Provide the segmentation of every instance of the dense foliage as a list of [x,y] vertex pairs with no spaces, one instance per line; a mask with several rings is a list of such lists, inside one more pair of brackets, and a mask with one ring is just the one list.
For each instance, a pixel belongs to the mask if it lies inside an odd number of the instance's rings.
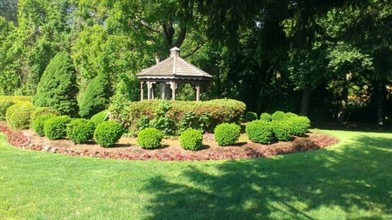
[[49,107],[53,108],[59,112],[64,115],[76,115],[78,108],[77,103],[76,96],[78,92],[78,88],[76,84],[76,75],[71,58],[65,53],[63,52],[57,54],[51,61],[45,70],[38,85],[37,92],[33,99],[33,105],[40,107]]
[[152,149],[161,147],[161,141],[163,137],[163,133],[157,129],[155,128],[147,128],[142,130],[138,133],[137,142],[142,148],[148,149]]
[[201,148],[202,146],[203,137],[202,133],[198,130],[190,128],[189,128],[182,132],[179,138],[180,145],[185,149],[187,150],[191,150],[195,151]]
[[58,115],[50,114],[45,114],[37,116],[34,120],[33,119],[31,123],[31,127],[37,134],[37,135],[41,136],[45,136],[44,126],[47,120],[49,120],[49,119],[57,116]]
[[249,111],[249,113],[248,111],[245,115],[245,120],[248,122],[255,120],[259,119],[258,118],[258,117],[257,113]]
[[99,112],[94,115],[90,118],[91,122],[93,122],[94,125],[97,126],[101,123],[108,120],[109,118],[109,112],[106,110]]
[[30,104],[15,104],[7,109],[6,116],[7,122],[10,127],[16,129],[25,129],[29,128],[31,121],[30,116],[33,111],[34,111],[35,107]]
[[96,143],[104,147],[109,147],[114,145],[120,139],[124,132],[124,130],[122,126],[118,123],[114,121],[105,121],[101,123],[95,128],[94,135],[94,139]]
[[56,117],[49,118],[44,124],[44,133],[47,138],[51,140],[53,140],[62,139],[66,137],[66,131],[67,125],[71,122],[71,118],[68,116],[54,116]]
[[6,118],[6,112],[9,107],[15,104],[14,102],[6,100],[1,100],[0,103],[0,120],[5,120]]
[[246,107],[245,104],[239,101],[227,99],[219,99],[217,100],[195,102],[187,101],[168,101],[164,102],[156,100],[133,102],[126,106],[126,111],[111,111],[111,118],[120,121],[125,127],[129,127],[131,131],[135,132],[142,127],[148,127],[150,126],[161,129],[167,134],[177,133],[178,129],[184,130],[189,126],[196,129],[212,131],[215,127],[218,124],[226,122],[230,123],[235,122],[239,122],[244,113]]
[[256,121],[249,122],[246,126],[246,133],[251,141],[258,143],[268,144],[272,142],[271,141],[273,137],[273,129],[272,122],[268,122],[260,120],[254,120]]
[[44,115],[49,114],[58,116],[61,114],[58,111],[49,107],[36,107],[33,112],[32,111],[30,118],[31,116],[31,121],[33,121],[38,117],[42,115]]
[[109,77],[102,73],[96,77],[89,83],[85,92],[81,96],[79,103],[79,115],[85,118],[89,118],[95,114],[102,111],[106,109],[109,103],[109,99],[111,94],[111,91]]
[[67,126],[66,131],[67,137],[75,143],[79,144],[81,143],[85,143],[92,139],[93,137],[95,128],[94,123],[87,119],[73,119]]
[[238,140],[240,136],[240,126],[236,124],[232,123],[233,124],[226,123],[225,123],[218,125],[214,130],[214,137],[219,146],[226,146],[235,144]]

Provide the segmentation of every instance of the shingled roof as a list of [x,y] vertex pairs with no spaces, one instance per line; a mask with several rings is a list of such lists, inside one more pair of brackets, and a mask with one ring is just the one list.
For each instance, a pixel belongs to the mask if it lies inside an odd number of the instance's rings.
[[170,50],[172,54],[168,58],[149,68],[143,70],[143,71],[136,75],[138,79],[151,79],[172,80],[170,79],[179,80],[211,80],[212,76],[181,58],[180,55],[180,48],[175,47]]

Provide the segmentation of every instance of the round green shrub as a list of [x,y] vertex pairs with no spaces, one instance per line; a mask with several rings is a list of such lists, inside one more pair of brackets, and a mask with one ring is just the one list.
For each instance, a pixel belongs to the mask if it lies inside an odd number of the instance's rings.
[[285,119],[293,118],[294,117],[298,117],[298,115],[294,113],[290,112],[286,112],[288,113],[285,113]]
[[288,141],[292,139],[291,130],[291,123],[290,123],[286,121],[276,121],[272,122],[273,133],[277,139],[277,140],[282,141]]
[[230,123],[225,123],[218,125],[214,130],[214,137],[219,146],[227,146],[236,143],[240,136],[240,126],[237,125],[233,123],[229,124]]
[[52,108],[48,107],[36,107],[34,111],[32,112],[30,118],[31,116],[31,121],[33,121],[38,117],[42,115],[44,115],[49,114],[58,116],[61,114],[58,111]]
[[94,132],[94,138],[95,142],[103,147],[109,147],[115,144],[121,137],[124,132],[124,129],[118,122],[114,121],[104,121],[97,126]]
[[66,131],[67,137],[75,143],[79,144],[81,143],[85,143],[92,139],[93,137],[94,132],[95,128],[94,123],[87,119],[73,119],[67,126]]
[[61,139],[66,137],[66,130],[67,124],[71,122],[71,118],[68,116],[55,116],[55,117],[48,119],[44,124],[44,131],[45,135],[48,139],[53,140]]
[[157,129],[155,128],[147,128],[142,130],[138,133],[137,142],[142,148],[148,149],[152,149],[161,147],[161,141],[163,137],[163,133]]
[[203,136],[201,132],[201,131],[195,129],[189,128],[182,132],[179,139],[180,140],[180,144],[184,149],[191,150],[195,151],[201,148],[202,144]]
[[272,118],[271,114],[264,112],[266,113],[262,113],[260,116],[260,120],[265,121],[267,122],[272,121]]
[[45,114],[37,117],[33,120],[32,121],[31,126],[33,130],[37,133],[37,135],[41,136],[45,136],[44,127],[45,122],[51,118],[56,117],[56,115],[50,114]]
[[105,110],[103,111],[102,111],[94,115],[90,118],[91,122],[96,126],[97,126],[101,123],[108,120],[109,118],[109,111]]
[[284,120],[286,115],[283,111],[277,111],[273,113],[272,116],[272,121],[277,121]]
[[17,104],[8,108],[6,114],[7,122],[9,126],[15,129],[25,129],[29,128],[31,120],[30,121],[30,116],[35,107],[30,104]]
[[246,121],[249,122],[253,121],[258,119],[257,113],[249,111],[249,112],[246,113],[245,118]]
[[15,104],[13,101],[3,100],[1,101],[0,102],[0,120],[5,120],[6,118],[6,113],[8,108]]
[[73,62],[69,55],[65,52],[60,52],[53,58],[47,66],[41,77],[40,82],[38,83],[36,95],[33,98],[33,105],[40,107],[50,107],[55,109],[63,115],[77,115],[78,109],[78,105],[76,97],[78,93],[78,88],[76,80],[76,71],[73,65]]
[[307,117],[303,116],[297,116],[299,117],[294,117],[287,120],[290,122],[290,133],[293,135],[299,136],[303,136],[307,131],[310,127],[310,121]]
[[257,120],[251,122],[246,125],[246,132],[250,140],[256,143],[270,144],[268,143],[270,143],[273,136],[272,126],[272,122],[266,122],[261,120]]

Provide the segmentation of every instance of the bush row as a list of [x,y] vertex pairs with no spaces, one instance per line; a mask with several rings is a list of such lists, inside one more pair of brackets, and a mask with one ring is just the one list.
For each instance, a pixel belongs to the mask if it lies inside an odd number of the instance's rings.
[[167,135],[178,134],[190,127],[202,131],[212,131],[219,124],[227,122],[228,123],[238,123],[244,113],[246,106],[242,102],[230,99],[217,99],[217,100],[194,102],[188,101],[172,101],[148,100],[137,102],[133,102],[128,105],[121,108],[110,108],[110,115],[111,119],[118,121],[125,127],[129,128],[132,133],[136,133],[141,130],[147,127],[154,127],[162,131]]
[[270,115],[267,113],[263,113],[259,120],[255,120],[247,124],[246,128],[246,132],[250,140],[254,142],[268,144],[275,140],[284,141],[291,140],[293,136],[302,136],[306,133],[310,126],[310,121],[307,117],[303,116],[299,116],[293,113],[285,113],[281,111],[278,111]]

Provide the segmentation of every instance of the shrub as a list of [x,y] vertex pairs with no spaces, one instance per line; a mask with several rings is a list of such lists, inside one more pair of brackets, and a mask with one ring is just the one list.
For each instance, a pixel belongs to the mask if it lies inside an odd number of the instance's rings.
[[148,149],[152,149],[161,147],[161,141],[163,137],[163,133],[157,129],[155,128],[147,128],[143,130],[142,130],[138,133],[137,142],[142,148]]
[[92,123],[96,126],[97,126],[101,123],[108,120],[109,118],[109,111],[105,110],[103,111],[102,111],[92,116],[90,120],[91,120]]
[[51,60],[49,64],[46,68],[41,78],[37,88],[37,92],[33,99],[33,105],[40,107],[50,107],[55,109],[63,115],[76,115],[78,111],[78,107],[76,97],[78,90],[76,79],[76,72],[71,59],[68,54],[64,52],[60,52]]
[[268,122],[272,121],[272,117],[271,114],[267,113],[262,113],[260,116],[260,120]]
[[155,111],[153,115],[153,119],[149,122],[150,127],[152,127],[157,129],[161,131],[166,135],[172,135],[174,134],[176,129],[175,130],[176,125],[175,125],[173,120],[169,117],[168,112],[169,111],[171,107],[168,101],[163,101]]
[[214,131],[214,137],[219,146],[225,146],[235,144],[238,139],[240,136],[240,126],[233,124],[224,123],[217,126]]
[[307,131],[310,127],[310,121],[307,117],[303,116],[297,116],[299,117],[295,117],[288,119],[290,123],[290,133],[293,135],[299,136],[303,136]]
[[178,133],[181,133],[189,128],[192,128],[198,130],[202,132],[205,132],[209,126],[210,122],[210,115],[207,113],[203,113],[199,115],[198,115],[193,112],[185,112],[182,116],[178,123]]
[[274,136],[280,141],[288,141],[292,139],[290,123],[286,121],[275,121],[273,122],[272,123],[272,128]]
[[0,120],[5,120],[6,118],[6,112],[9,107],[15,104],[13,101],[3,100],[1,101],[0,102]]
[[44,124],[44,131],[45,135],[48,139],[53,140],[61,139],[66,137],[66,130],[67,124],[71,122],[71,118],[68,116],[55,116],[55,117],[48,119]]
[[[215,128],[217,124],[226,123],[238,123],[243,115],[246,108],[246,105],[242,102],[236,100],[226,99],[217,99],[219,100],[202,101],[198,102],[190,101],[168,101],[170,108],[166,114],[175,126],[174,129],[181,128],[180,123],[186,113],[193,112],[196,117],[198,117],[205,127],[205,131],[211,131]],[[120,108],[116,105],[112,104],[109,109],[111,113],[110,118],[120,122],[132,132],[138,132],[137,122],[142,116],[146,116],[152,120],[154,119],[154,114],[157,108],[158,109],[162,102],[158,100],[143,100],[145,101],[133,102]]]
[[16,104],[25,104],[30,103],[31,105],[31,96],[0,96],[0,101],[10,101],[15,103]]
[[288,113],[285,113],[285,119],[293,118],[294,117],[298,117],[298,115],[294,113],[290,112],[286,112]]
[[30,121],[30,116],[35,107],[30,104],[15,104],[7,109],[6,116],[9,126],[15,129],[25,129],[29,128],[31,120]]
[[272,121],[278,121],[283,120],[285,119],[285,115],[287,115],[282,111],[277,111],[273,113],[272,116]]
[[97,126],[94,132],[94,139],[96,143],[104,147],[109,147],[115,144],[121,137],[124,132],[124,130],[122,126],[117,122],[113,121],[104,121]]
[[257,113],[249,111],[249,112],[246,113],[245,118],[246,121],[249,122],[253,121],[258,119]]
[[88,118],[101,111],[105,110],[109,103],[109,99],[111,95],[110,84],[109,77],[105,74],[100,73],[89,83],[84,94],[82,94],[79,104],[80,109],[79,110],[79,114],[81,117]]
[[44,115],[49,114],[58,116],[61,114],[58,111],[52,108],[48,107],[36,107],[34,111],[32,112],[30,118],[31,116],[31,121],[33,121],[38,117],[42,115]]
[[257,143],[261,143],[266,144],[270,143],[273,136],[272,127],[272,122],[266,122],[261,120],[257,120],[251,122],[246,125],[246,132],[250,140]]
[[94,123],[87,119],[73,119],[67,126],[66,131],[67,137],[75,143],[79,144],[81,143],[85,143],[92,139],[93,137],[94,132],[95,128]]
[[44,130],[44,126],[45,122],[51,118],[56,117],[56,115],[50,114],[45,114],[37,117],[33,120],[32,121],[31,126],[36,133],[40,136],[44,136],[45,134]]
[[195,129],[189,128],[182,132],[179,139],[180,140],[180,144],[184,149],[191,150],[195,151],[201,148],[202,144],[203,137],[201,131]]

